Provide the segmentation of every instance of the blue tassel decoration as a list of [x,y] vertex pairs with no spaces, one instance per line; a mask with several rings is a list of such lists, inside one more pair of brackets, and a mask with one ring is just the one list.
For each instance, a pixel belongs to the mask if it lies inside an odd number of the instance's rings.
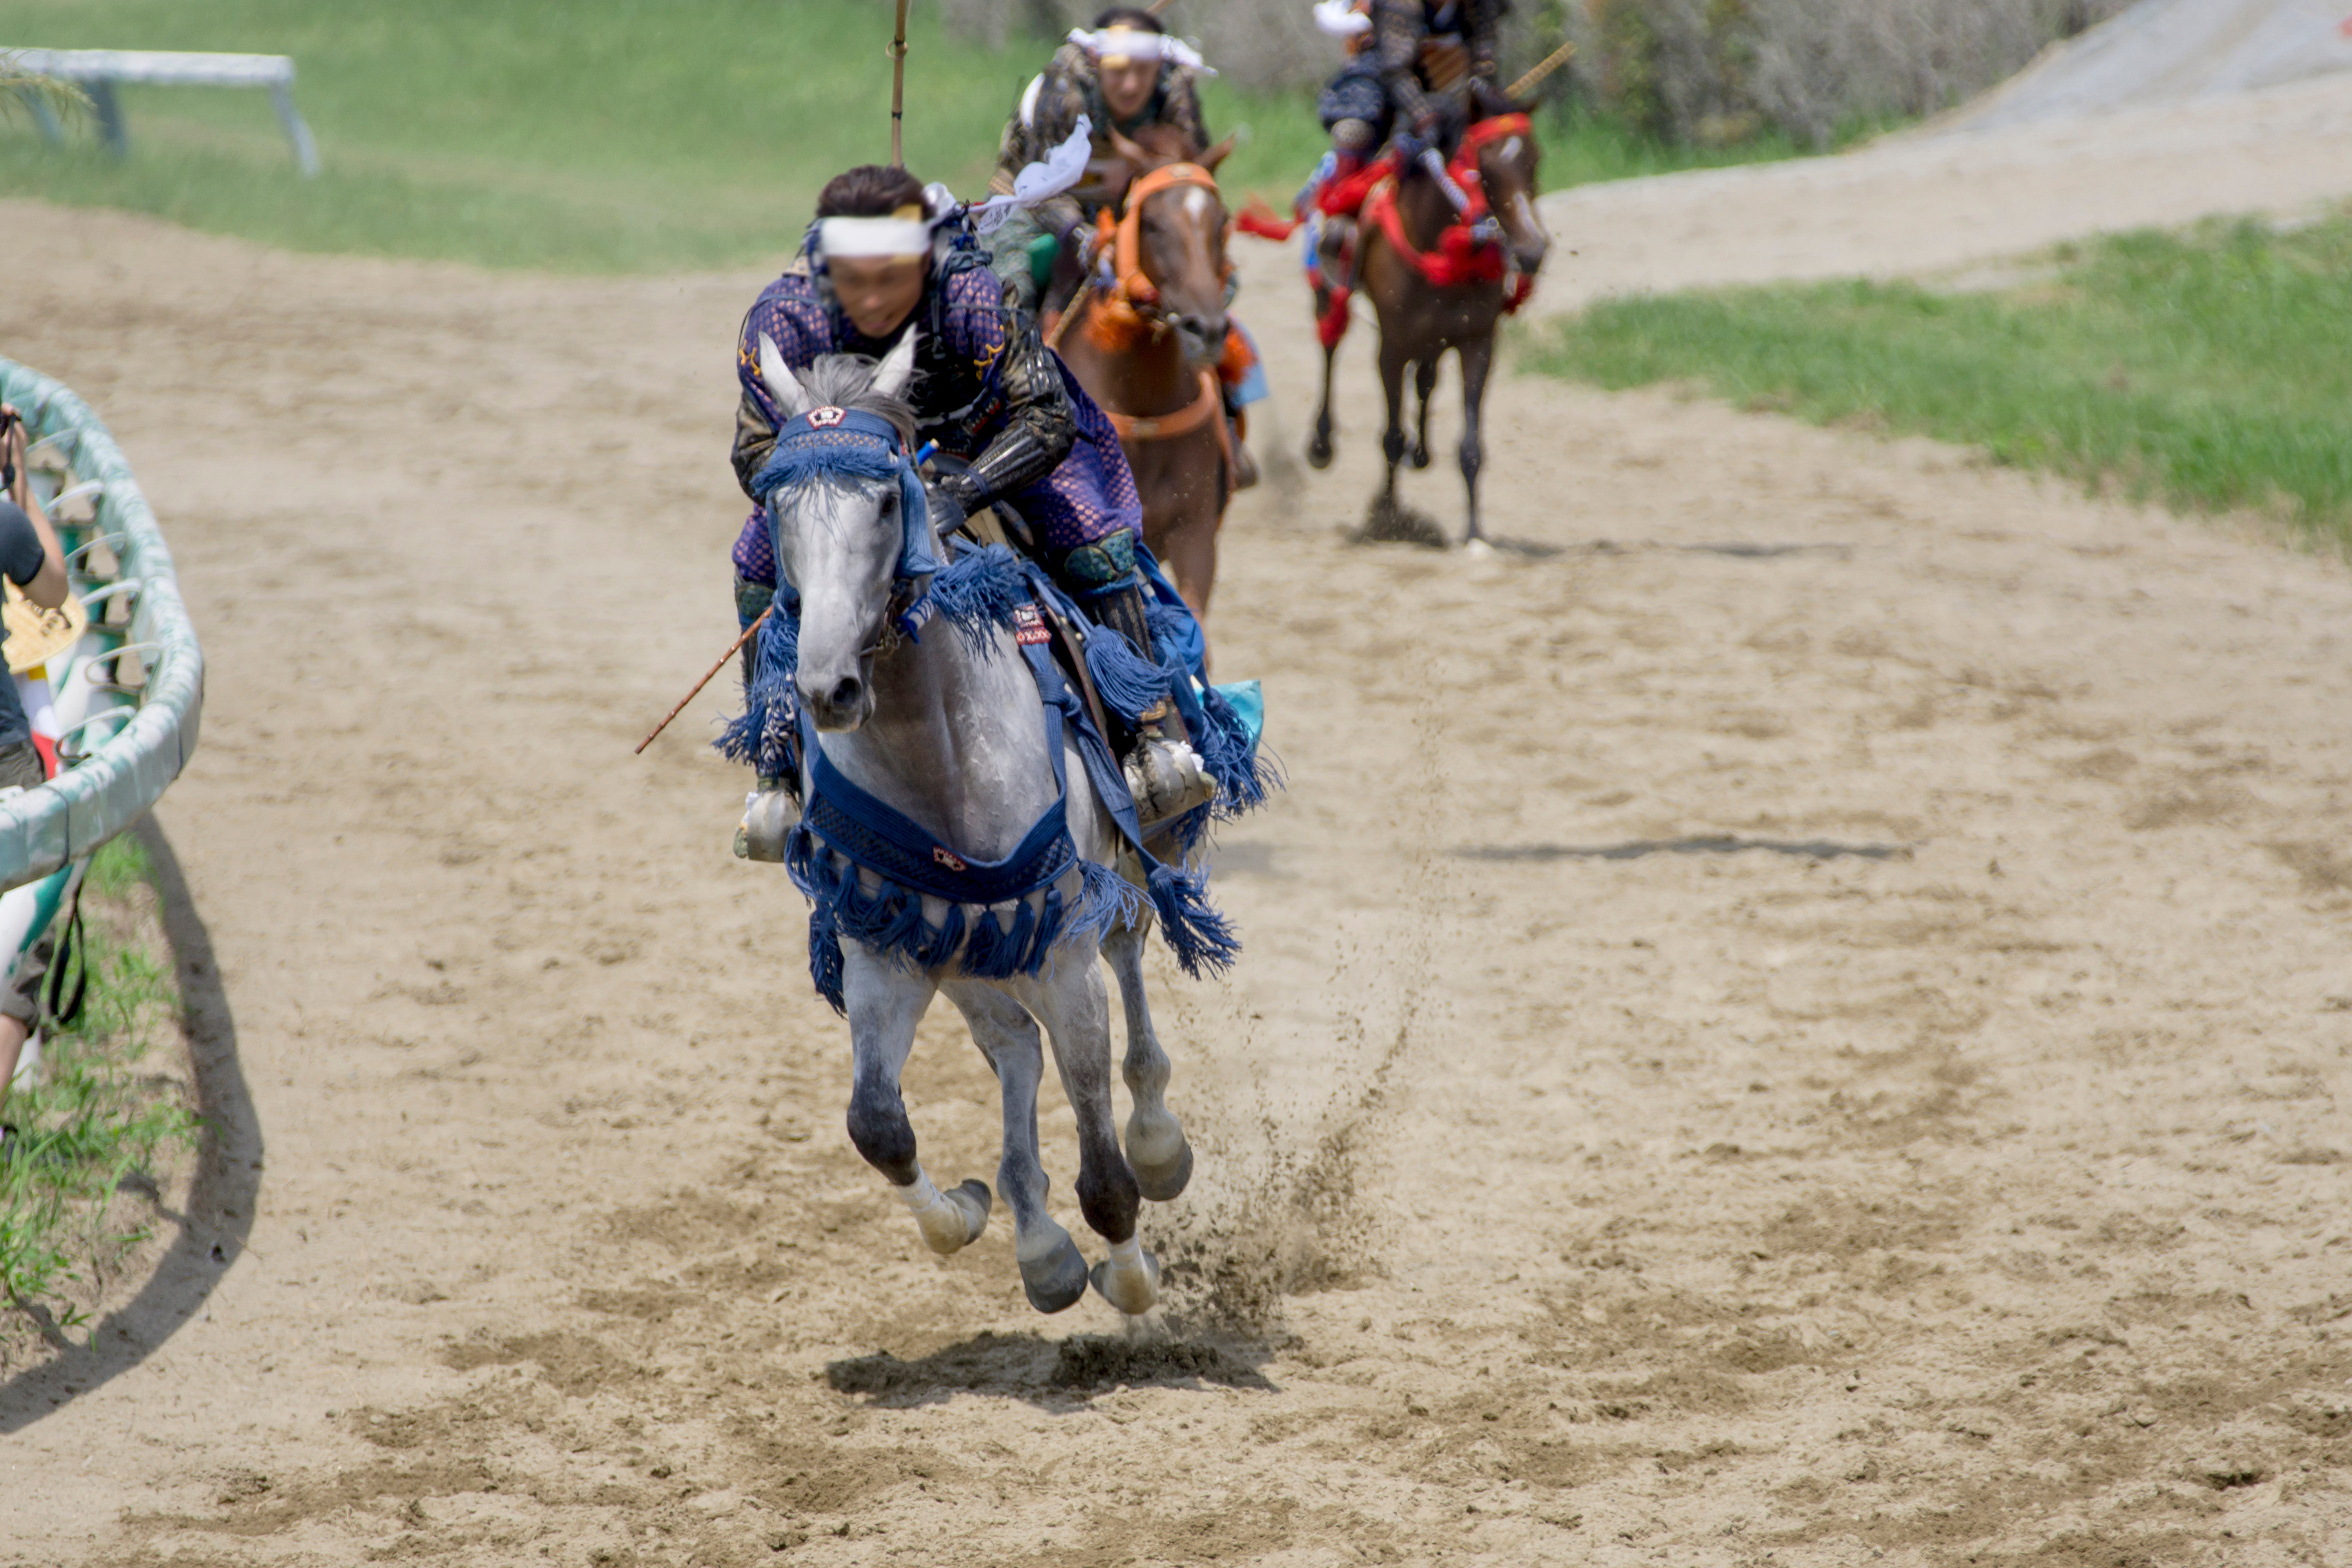
[[1239,953],[1239,942],[1227,919],[1206,900],[1206,878],[1163,863],[1150,874],[1150,897],[1160,917],[1163,939],[1187,974],[1196,979],[1226,973]]
[[1104,705],[1131,725],[1169,695],[1171,672],[1143,658],[1119,632],[1098,626],[1086,639],[1085,658],[1093,685]]
[[976,651],[986,648],[994,631],[1012,625],[1017,609],[1032,599],[1025,569],[1010,549],[998,543],[965,552],[932,578],[927,597],[909,615],[924,612],[954,627]]
[[821,904],[812,910],[809,929],[809,958],[811,973],[816,991],[837,1013],[845,1016],[845,1004],[843,992],[844,959],[829,909]]

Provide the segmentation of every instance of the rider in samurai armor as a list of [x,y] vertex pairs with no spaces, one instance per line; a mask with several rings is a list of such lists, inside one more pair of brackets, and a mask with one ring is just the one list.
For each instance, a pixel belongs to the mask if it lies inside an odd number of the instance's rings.
[[1334,143],[1298,201],[1309,224],[1308,268],[1319,296],[1332,296],[1343,316],[1356,247],[1355,217],[1377,176],[1374,164],[1393,136],[1408,158],[1438,140],[1449,117],[1458,124],[1509,109],[1497,81],[1499,28],[1510,0],[1320,0],[1315,14],[1322,30],[1348,40],[1350,58],[1322,91],[1318,110]]
[[[1056,262],[1065,246],[1090,244],[1098,213],[1124,195],[1108,175],[1116,157],[1109,132],[1133,139],[1156,127],[1171,127],[1189,145],[1204,150],[1211,145],[1196,88],[1199,78],[1216,74],[1189,44],[1167,34],[1158,18],[1140,7],[1115,6],[1097,16],[1093,29],[1075,29],[1044,72],[1031,81],[1003,133],[991,193],[1009,195],[1021,170],[1039,162],[1067,138],[1082,116],[1094,127],[1095,155],[1087,180],[1065,195],[1017,213],[988,238],[992,262],[1018,302],[1033,310],[1067,306],[1066,288],[1057,299],[1051,287]],[[1228,418],[1234,424],[1235,489],[1248,489],[1259,477],[1241,438],[1246,426],[1244,406],[1268,395],[1254,346],[1237,322],[1232,326],[1222,381]]]
[[[751,486],[771,456],[782,418],[761,370],[761,339],[770,339],[795,374],[828,353],[883,357],[911,330],[919,331],[912,401],[920,441],[937,446],[927,489],[929,514],[942,537],[991,504],[1004,502],[1025,526],[1033,555],[1096,623],[1122,634],[1144,658],[1156,661],[1137,554],[1141,509],[1135,483],[1112,426],[1042,342],[1033,318],[1008,303],[956,200],[942,186],[926,188],[901,168],[865,166],[842,174],[824,187],[804,249],[757,298],[740,331],[737,362],[740,398],[731,458],[739,481],[756,504],[733,550],[739,625],[748,626],[772,601],[778,577],[762,498]],[[1172,712],[1129,738],[1128,773],[1147,816],[1176,815],[1213,795]],[[795,780],[761,780],[762,788],[798,793]]]

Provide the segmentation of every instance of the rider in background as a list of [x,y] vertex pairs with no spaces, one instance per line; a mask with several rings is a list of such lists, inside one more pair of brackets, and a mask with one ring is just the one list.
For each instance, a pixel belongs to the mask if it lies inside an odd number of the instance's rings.
[[1003,133],[991,195],[1009,195],[1021,170],[1043,160],[1071,135],[1081,115],[1093,125],[1094,158],[1087,181],[1075,191],[1016,213],[989,238],[992,258],[1024,307],[1034,311],[1042,305],[1056,253],[1076,233],[1091,229],[1097,214],[1123,193],[1109,178],[1118,161],[1109,138],[1112,131],[1132,139],[1158,126],[1172,129],[1190,145],[1205,149],[1210,143],[1198,96],[1197,78],[1211,71],[1186,44],[1167,36],[1160,21],[1139,8],[1120,6],[1101,12],[1091,32],[1075,31],[1039,76],[1032,79]]
[[1440,138],[1450,116],[1457,124],[1509,108],[1497,80],[1500,25],[1510,0],[1321,0],[1316,16],[1322,30],[1349,39],[1350,58],[1322,91],[1318,113],[1332,140],[1332,148],[1300,196],[1299,208],[1320,231],[1310,238],[1308,268],[1319,294],[1331,291],[1343,313],[1356,249],[1355,217],[1370,187],[1372,165],[1393,138],[1407,159]]
[[[921,442],[935,443],[940,456],[927,487],[931,520],[943,537],[981,510],[1003,500],[1026,523],[1033,555],[1097,623],[1122,633],[1142,656],[1156,662],[1137,556],[1141,503],[1115,430],[1044,344],[1032,316],[1010,304],[949,192],[927,189],[904,169],[870,165],[849,170],[825,185],[803,251],[755,300],[740,331],[737,363],[740,395],[732,461],[739,481],[756,504],[733,551],[740,626],[768,606],[778,579],[763,501],[751,485],[772,454],[782,418],[760,368],[764,335],[796,374],[829,353],[880,357],[918,329],[917,374],[909,394]],[[1127,759],[1157,803],[1195,789],[1181,756],[1164,745],[1172,737],[1148,724]],[[761,783],[798,793],[796,780]]]
[[[25,427],[15,405],[0,403],[0,466],[8,475],[7,496],[0,500],[0,572],[22,588],[27,600],[41,609],[53,609],[63,604],[69,589],[63,550],[28,481]],[[49,943],[46,939],[25,951],[0,993],[0,1106],[5,1104],[23,1047],[39,1020],[39,988],[47,968]],[[47,772],[12,678],[0,667],[0,789],[35,789],[46,783]],[[0,1123],[0,1158],[7,1157],[15,1131]],[[0,624],[0,646],[5,646],[5,626]]]
[[[1119,162],[1109,139],[1112,130],[1132,140],[1159,126],[1176,132],[1185,145],[1204,150],[1211,145],[1196,87],[1200,77],[1215,74],[1188,44],[1167,34],[1159,19],[1139,6],[1114,6],[1098,15],[1091,30],[1075,30],[1044,71],[1031,81],[1003,133],[991,194],[1009,195],[1021,170],[1042,160],[1071,135],[1082,115],[1093,125],[1095,154],[1086,183],[1066,195],[1017,212],[988,238],[992,262],[1020,305],[1041,313],[1067,306],[1068,297],[1050,290],[1055,264],[1065,247],[1090,244],[1098,213],[1123,196],[1125,180],[1111,177]],[[1234,428],[1235,489],[1249,488],[1259,477],[1244,444],[1246,405],[1267,395],[1255,348],[1236,321],[1231,328],[1221,378],[1228,417]]]

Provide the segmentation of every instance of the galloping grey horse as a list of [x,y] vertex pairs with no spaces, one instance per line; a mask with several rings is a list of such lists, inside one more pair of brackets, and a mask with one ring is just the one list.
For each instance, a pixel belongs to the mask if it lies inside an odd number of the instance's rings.
[[[1090,1273],[1070,1234],[1049,1215],[1035,1123],[1045,1026],[1081,1139],[1076,1194],[1087,1223],[1111,1245],[1091,1282],[1121,1312],[1140,1314],[1156,1301],[1160,1267],[1136,1235],[1140,1197],[1167,1201],[1183,1191],[1192,1153],[1163,1096],[1171,1067],[1152,1029],[1140,962],[1150,920],[1139,913],[1113,925],[1099,943],[1120,984],[1128,1037],[1122,1072],[1133,1101],[1123,1155],[1114,1125],[1108,1000],[1092,936],[1068,941],[1036,974],[980,979],[962,971],[961,955],[931,971],[845,940],[841,992],[852,1035],[854,1081],[846,1128],[860,1153],[884,1174],[935,1252],[951,1256],[983,1233],[992,1195],[978,1179],[941,1192],[922,1168],[898,1084],[920,1018],[940,992],[960,1010],[1000,1082],[1003,1147],[995,1186],[1012,1209],[1019,1268],[1032,1305],[1056,1312],[1083,1296]],[[1120,838],[1065,729],[1049,741],[1037,684],[1011,630],[992,626],[978,640],[940,630],[917,641],[894,630],[904,529],[898,487],[880,480],[828,478],[779,488],[769,501],[782,577],[799,595],[797,689],[830,767],[966,858],[992,862],[1011,855],[1067,784],[1067,822],[1079,858],[1115,869]],[[913,417],[903,397],[914,369],[914,330],[879,365],[858,356],[824,356],[800,377],[764,342],[761,371],[786,420],[833,407],[885,417],[911,447]],[[1077,907],[1083,878],[1075,866],[1056,885],[1066,907]],[[924,921],[940,927],[950,906],[925,896]],[[1049,743],[1065,747],[1066,764],[1057,771]],[[1025,900],[1039,913],[1043,889]]]

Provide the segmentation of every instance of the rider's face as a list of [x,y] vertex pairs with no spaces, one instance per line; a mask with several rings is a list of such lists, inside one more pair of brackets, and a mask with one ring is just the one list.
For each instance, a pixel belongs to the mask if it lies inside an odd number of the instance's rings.
[[882,339],[895,331],[914,312],[923,295],[924,260],[920,258],[845,258],[830,260],[826,267],[836,298],[856,331],[868,339]]
[[1106,60],[1099,69],[1099,81],[1105,102],[1115,119],[1124,122],[1140,112],[1149,101],[1157,84],[1160,64],[1159,60],[1129,58],[1117,61]]

